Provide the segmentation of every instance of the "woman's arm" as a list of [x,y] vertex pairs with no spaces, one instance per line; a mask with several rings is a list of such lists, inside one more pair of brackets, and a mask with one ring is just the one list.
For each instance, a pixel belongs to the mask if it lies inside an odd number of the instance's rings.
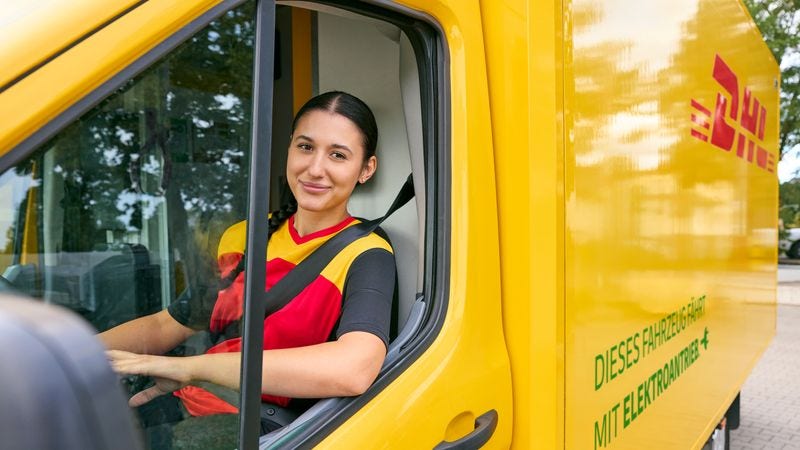
[[[381,338],[366,332],[351,332],[341,336],[338,340],[306,347],[263,351],[262,393],[272,395],[296,398],[315,398],[360,395],[372,384],[379,372],[386,354],[386,348]],[[240,364],[241,352],[209,354],[187,357],[163,357],[115,351],[109,351],[108,355],[116,372],[126,374],[142,374],[164,379],[160,383],[139,393],[130,400],[131,407],[143,404],[155,397],[172,391],[192,382],[205,381],[238,390],[240,386]]]
[[295,398],[316,398],[361,395],[373,383],[379,372],[386,355],[386,347],[381,339],[371,333],[363,332],[351,332],[340,336],[338,340],[301,348],[264,351],[264,364],[262,372],[262,393]]
[[98,336],[108,349],[125,351],[143,354],[162,354],[172,349],[192,335],[195,331],[181,324],[174,319],[166,309],[162,311],[127,322],[101,333]]

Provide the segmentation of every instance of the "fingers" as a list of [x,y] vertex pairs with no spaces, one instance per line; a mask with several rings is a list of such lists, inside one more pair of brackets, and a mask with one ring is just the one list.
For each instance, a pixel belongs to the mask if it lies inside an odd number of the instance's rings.
[[139,356],[137,354],[125,351],[117,350],[106,350],[105,353],[109,361],[122,360],[129,359],[133,357]]
[[140,374],[143,375],[147,375],[146,355],[140,355],[128,352],[115,350],[106,351],[106,355],[113,370],[119,374],[130,375]]

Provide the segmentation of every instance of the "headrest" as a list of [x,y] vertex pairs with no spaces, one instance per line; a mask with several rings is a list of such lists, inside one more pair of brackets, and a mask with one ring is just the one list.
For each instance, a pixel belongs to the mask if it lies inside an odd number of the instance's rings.
[[92,328],[75,314],[65,309],[0,293],[0,381],[0,434],[5,448],[66,449],[142,449],[129,408],[117,376],[113,373],[105,356],[103,345],[94,337]]

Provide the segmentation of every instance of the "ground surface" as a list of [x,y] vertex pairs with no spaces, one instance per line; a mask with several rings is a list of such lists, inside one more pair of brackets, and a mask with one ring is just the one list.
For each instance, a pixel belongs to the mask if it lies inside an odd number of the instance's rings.
[[731,433],[731,450],[795,449],[800,450],[800,265],[780,265],[778,279],[778,319],[776,336],[743,387],[741,395],[741,427]]

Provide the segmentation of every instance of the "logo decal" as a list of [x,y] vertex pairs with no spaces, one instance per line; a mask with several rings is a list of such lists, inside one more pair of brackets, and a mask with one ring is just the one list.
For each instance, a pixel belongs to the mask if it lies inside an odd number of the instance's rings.
[[744,86],[740,111],[740,95],[738,77],[719,55],[716,55],[713,70],[713,77],[726,93],[718,92],[713,112],[695,99],[690,100],[694,111],[691,115],[692,124],[691,135],[695,138],[708,143],[726,152],[731,152],[735,148],[735,155],[743,160],[771,173],[775,173],[775,155],[763,148],[767,110],[751,92],[748,87]]

